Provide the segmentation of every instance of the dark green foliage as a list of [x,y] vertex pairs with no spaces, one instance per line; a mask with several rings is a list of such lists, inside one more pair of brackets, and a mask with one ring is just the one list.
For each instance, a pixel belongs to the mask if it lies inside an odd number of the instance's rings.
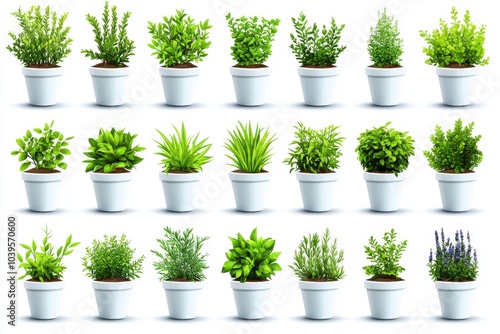
[[400,274],[406,269],[400,265],[399,262],[407,246],[407,241],[405,240],[398,244],[396,242],[396,238],[397,234],[393,228],[391,231],[384,233],[383,239],[384,243],[381,244],[371,236],[369,240],[369,246],[364,246],[367,259],[373,264],[362,267],[367,275],[371,276],[372,280],[383,277],[384,278],[400,279]]

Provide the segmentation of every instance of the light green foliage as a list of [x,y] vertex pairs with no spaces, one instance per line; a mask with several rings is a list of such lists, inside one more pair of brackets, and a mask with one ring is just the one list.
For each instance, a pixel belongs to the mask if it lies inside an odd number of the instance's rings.
[[231,47],[231,55],[239,66],[246,66],[264,64],[272,53],[271,47],[280,21],[279,19],[271,19],[261,18],[259,23],[259,17],[243,17],[233,18],[229,12],[226,18],[234,43]]
[[248,280],[253,281],[264,281],[270,279],[276,272],[282,270],[281,266],[276,262],[281,252],[273,252],[276,241],[270,238],[257,237],[257,227],[251,232],[250,239],[245,239],[239,232],[236,238],[229,237],[232,243],[233,248],[226,252],[227,261],[223,264],[222,273],[230,273],[231,277],[244,283]]
[[477,25],[472,22],[469,10],[466,10],[462,22],[458,18],[458,12],[454,6],[451,11],[451,16],[452,22],[449,24],[440,18],[439,29],[434,29],[431,33],[421,30],[419,35],[426,40],[428,46],[423,48],[423,51],[427,57],[426,64],[442,67],[448,66],[454,64],[469,66],[479,65],[481,66],[489,64],[489,57],[485,57],[485,50],[484,46],[486,25],[481,25],[478,30]]
[[132,280],[140,277],[142,273],[142,264],[145,259],[143,255],[134,260],[135,249],[130,248],[130,241],[126,239],[126,235],[123,233],[119,240],[116,235],[110,236],[104,235],[104,240],[93,240],[92,245],[87,247],[85,256],[82,259],[83,267],[83,271],[86,272],[86,276],[94,280],[117,279]]
[[116,130],[114,128],[107,130],[100,128],[98,138],[88,138],[90,145],[87,152],[84,152],[84,155],[90,158],[82,162],[87,163],[86,172],[92,171],[96,172],[101,170],[105,173],[110,173],[119,168],[123,168],[129,170],[133,168],[144,159],[136,155],[139,151],[140,152],[146,149],[138,145],[133,146],[133,141],[137,136],[137,134],[132,135],[124,129]]
[[296,36],[291,33],[290,35],[292,42],[290,46],[295,57],[302,66],[328,66],[335,65],[339,56],[346,48],[346,46],[339,46],[339,42],[344,25],[338,26],[332,17],[329,29],[324,24],[321,29],[315,23],[310,27],[305,15],[302,11],[299,17],[291,19],[295,28]]
[[163,16],[163,22],[156,23],[148,22],[148,29],[152,37],[151,43],[147,45],[155,51],[152,53],[160,62],[160,64],[166,67],[172,67],[178,65],[186,65],[193,62],[200,62],[208,55],[205,51],[209,47],[211,43],[208,39],[211,26],[208,19],[203,22],[197,23],[182,10],[176,10],[176,14],[169,17]]
[[407,246],[407,241],[405,240],[398,244],[396,242],[396,238],[397,234],[393,228],[391,231],[384,233],[383,239],[384,243],[380,244],[373,236],[370,237],[369,242],[369,246],[364,246],[367,259],[374,264],[365,266],[364,265],[363,269],[367,275],[371,276],[372,280],[379,278],[400,279],[400,274],[406,269],[399,265],[399,262]]
[[345,277],[344,268],[341,263],[344,259],[344,251],[337,248],[337,238],[330,242],[331,237],[328,227],[321,238],[317,233],[311,234],[304,236],[297,249],[294,253],[294,263],[290,267],[300,280],[321,281],[333,281],[341,279]]
[[390,121],[383,126],[367,130],[361,134],[357,139],[359,143],[355,150],[358,154],[358,158],[364,170],[368,172],[389,173],[397,175],[408,168],[409,162],[409,158],[414,155],[414,139],[406,132],[401,132],[389,127]]
[[18,155],[18,161],[22,163],[20,167],[20,171],[26,171],[32,164],[37,169],[55,170],[57,166],[62,169],[67,169],[67,164],[63,162],[65,155],[70,155],[71,151],[67,148],[69,141],[75,137],[66,137],[61,133],[52,129],[54,122],[53,120],[50,124],[46,123],[43,128],[34,128],[33,131],[40,136],[35,135],[28,129],[23,137],[15,139],[19,149],[11,152],[12,155]]
[[345,138],[340,136],[337,131],[338,126],[331,125],[319,130],[314,130],[310,128],[306,128],[301,122],[294,126],[295,130],[295,140],[289,144],[295,146],[289,150],[289,157],[283,161],[291,166],[290,172],[294,171],[317,173],[326,173],[335,171],[339,166],[339,159],[342,155],[341,151],[342,143]]
[[195,136],[188,136],[183,122],[180,132],[174,125],[175,133],[168,136],[164,135],[161,131],[157,130],[163,140],[163,142],[155,141],[160,149],[160,152],[155,153],[165,158],[160,162],[163,166],[163,170],[166,174],[171,171],[184,172],[192,173],[202,170],[202,166],[212,160],[212,157],[208,156],[207,153],[211,146],[211,144],[206,144],[207,138],[204,139],[198,142],[199,133]]
[[72,235],[69,235],[66,240],[64,246],[60,246],[56,252],[53,244],[49,240],[52,236],[51,231],[49,231],[47,225],[43,231],[45,235],[41,244],[38,247],[34,239],[30,245],[21,243],[20,246],[26,250],[24,257],[18,252],[17,257],[19,263],[19,267],[24,269],[25,273],[18,278],[20,280],[26,277],[40,282],[53,281],[57,281],[63,279],[63,273],[66,269],[62,262],[64,257],[71,254],[76,246],[80,245],[80,242],[72,242]]
[[81,51],[87,57],[93,60],[95,59],[100,60],[104,63],[113,65],[116,67],[123,67],[129,60],[129,56],[134,55],[133,51],[135,48],[134,41],[129,39],[127,33],[128,22],[132,12],[124,12],[120,24],[118,21],[117,6],[112,6],[111,11],[107,0],[104,6],[102,17],[102,27],[96,17],[86,13],[86,18],[92,27],[98,50],[97,52],[89,49],[85,49]]
[[481,135],[472,136],[474,121],[464,127],[461,119],[457,119],[454,126],[453,130],[448,130],[444,132],[439,125],[436,126],[434,134],[431,134],[430,139],[433,145],[431,149],[423,152],[428,161],[430,167],[437,171],[453,171],[456,173],[470,172],[482,162],[483,154],[478,148],[477,144],[481,138]]
[[205,259],[208,254],[200,252],[204,243],[209,237],[200,237],[193,234],[193,228],[188,228],[183,231],[174,231],[168,226],[164,228],[164,239],[156,239],[162,251],[151,250],[160,260],[152,264],[160,275],[160,280],[167,281],[174,280],[197,281],[201,281],[205,279],[204,270],[209,268]]
[[17,19],[22,30],[17,36],[11,32],[8,33],[13,40],[12,45],[8,45],[7,50],[13,53],[18,60],[25,66],[36,65],[47,65],[56,66],[71,52],[70,45],[72,41],[68,36],[70,28],[63,26],[69,13],[64,13],[59,17],[56,12],[51,11],[48,5],[43,12],[40,6],[31,6],[29,10],[24,13],[19,7],[18,11],[12,13]]
[[370,56],[370,59],[375,67],[380,67],[393,65],[400,66],[401,58],[403,51],[403,39],[401,38],[397,20],[394,20],[394,17],[388,14],[386,7],[382,12],[378,12],[378,19],[375,27],[371,27],[368,43],[368,52]]

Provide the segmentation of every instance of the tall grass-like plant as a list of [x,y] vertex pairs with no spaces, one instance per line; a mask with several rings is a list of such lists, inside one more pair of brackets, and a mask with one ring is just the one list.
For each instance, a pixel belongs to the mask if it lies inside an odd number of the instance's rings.
[[401,62],[401,57],[403,53],[403,40],[400,36],[398,21],[394,19],[394,16],[388,15],[386,7],[384,10],[378,12],[378,19],[376,25],[370,28],[370,33],[368,41],[368,52],[374,67],[399,67]]

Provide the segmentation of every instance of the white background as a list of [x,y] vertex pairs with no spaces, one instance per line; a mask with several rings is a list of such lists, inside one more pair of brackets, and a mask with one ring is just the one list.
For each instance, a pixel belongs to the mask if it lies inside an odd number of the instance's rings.
[[[498,180],[494,177],[499,162],[496,144],[500,81],[498,40],[499,22],[493,14],[496,0],[459,1],[395,0],[391,1],[271,0],[114,1],[120,12],[132,10],[129,32],[138,49],[129,64],[132,68],[126,105],[115,108],[96,107],[88,67],[95,64],[79,52],[84,48],[94,48],[93,35],[84,13],[101,16],[103,1],[15,1],[0,2],[0,132],[1,218],[14,213],[19,221],[18,240],[23,243],[40,239],[46,222],[53,231],[53,242],[59,246],[69,234],[82,243],[66,260],[66,285],[60,318],[52,321],[30,320],[26,294],[20,281],[18,285],[18,328],[7,328],[8,332],[67,333],[92,333],[96,331],[141,331],[151,324],[159,331],[225,333],[273,333],[282,330],[405,333],[469,332],[493,327],[498,291],[493,288],[496,281],[498,220],[496,213]],[[6,32],[19,32],[17,21],[9,14],[21,6],[26,10],[32,3],[49,4],[59,12],[68,11],[73,51],[63,63],[65,71],[58,105],[46,108],[29,107],[20,63],[4,47],[11,42]],[[481,68],[473,104],[462,109],[442,106],[437,76],[433,67],[425,64],[424,43],[418,32],[437,28],[439,17],[448,20],[453,4],[463,14],[468,7],[475,23],[487,25],[486,51],[491,58],[490,65]],[[147,21],[159,22],[163,15],[173,15],[176,8],[183,8],[196,20],[209,19],[213,27],[210,32],[211,46],[201,68],[195,105],[183,108],[166,107],[156,61],[148,47]],[[193,226],[197,234],[211,236],[205,247],[210,267],[198,318],[190,321],[169,320],[164,292],[151,263],[156,260],[151,252],[166,225],[179,229]],[[475,123],[475,133],[484,135],[479,144],[485,156],[479,168],[472,211],[456,214],[442,212],[437,182],[421,151],[430,146],[429,137],[437,123],[448,130],[458,117]],[[315,129],[330,124],[338,125],[345,139],[333,211],[321,214],[304,213],[296,177],[284,163],[297,120]],[[237,319],[229,275],[220,273],[230,241],[226,238],[240,232],[247,236],[255,226],[261,235],[277,239],[275,250],[283,252],[278,261],[284,269],[273,278],[274,303],[266,319],[250,322]],[[416,141],[416,152],[406,176],[400,210],[394,213],[371,213],[362,172],[354,151],[359,133],[388,121],[398,130],[408,131]],[[82,273],[81,258],[93,238],[122,233],[128,236],[138,255],[145,254],[144,275],[136,281],[128,318],[118,321],[103,321],[98,318],[90,280]],[[9,153],[16,148],[15,139],[26,131],[55,119],[54,128],[68,136],[74,135],[58,211],[45,214],[28,212],[24,185],[18,172],[19,164]],[[348,46],[337,63],[341,70],[332,106],[321,108],[304,107],[296,61],[289,47],[293,27],[290,18],[303,10],[311,23],[327,24],[333,15],[338,24],[346,23],[341,42]],[[140,134],[136,142],[148,148],[141,155],[146,159],[135,169],[128,209],[121,213],[106,214],[97,211],[92,184],[81,160],[88,146],[87,137],[96,135],[99,128],[112,126]],[[304,234],[323,231],[328,226],[346,253],[345,267],[346,275],[337,304],[336,317],[327,321],[306,321],[296,279],[287,265],[292,264],[293,251]],[[441,319],[437,293],[427,271],[428,250],[434,246],[434,230],[443,227],[450,236],[457,229],[469,230],[480,261],[479,282],[472,317],[466,321],[446,321]],[[228,10],[234,15],[278,17],[281,21],[268,65],[272,68],[267,103],[262,107],[244,108],[236,105],[229,69],[234,63],[230,56],[231,39],[224,16]],[[188,131],[210,139],[214,160],[205,167],[195,212],[184,214],[167,213],[158,174],[160,157],[155,154],[156,127],[166,133],[184,121]],[[239,213],[235,208],[223,143],[238,120],[257,122],[277,135],[272,163],[268,168],[272,174],[265,211],[258,213]],[[371,235],[379,238],[393,226],[400,240],[407,239],[409,244],[401,263],[406,269],[402,276],[408,283],[400,319],[393,321],[371,320],[363,279],[367,278],[361,268],[367,264],[363,249]],[[404,44],[403,65],[407,68],[401,105],[390,108],[372,107],[364,66],[370,65],[366,49],[367,32],[384,5],[398,18]],[[1,259],[5,261],[5,228],[2,228]],[[2,279],[2,307],[6,301],[6,285]]]

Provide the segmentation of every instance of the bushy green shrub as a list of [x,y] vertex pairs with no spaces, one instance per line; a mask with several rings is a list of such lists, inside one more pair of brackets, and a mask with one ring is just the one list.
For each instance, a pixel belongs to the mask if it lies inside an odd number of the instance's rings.
[[384,243],[380,244],[372,235],[369,239],[369,246],[364,246],[367,259],[373,264],[362,267],[367,275],[371,276],[371,280],[383,279],[396,280],[400,280],[400,274],[406,269],[399,264],[399,262],[407,246],[407,239],[399,243],[396,243],[396,238],[397,234],[393,228],[390,232],[385,232],[383,238]]
[[384,10],[378,12],[378,19],[376,24],[374,27],[370,27],[370,33],[368,41],[368,52],[374,67],[381,67],[400,66],[401,61],[401,57],[403,53],[403,40],[400,36],[398,21],[394,19],[394,16],[388,15],[386,7]]

